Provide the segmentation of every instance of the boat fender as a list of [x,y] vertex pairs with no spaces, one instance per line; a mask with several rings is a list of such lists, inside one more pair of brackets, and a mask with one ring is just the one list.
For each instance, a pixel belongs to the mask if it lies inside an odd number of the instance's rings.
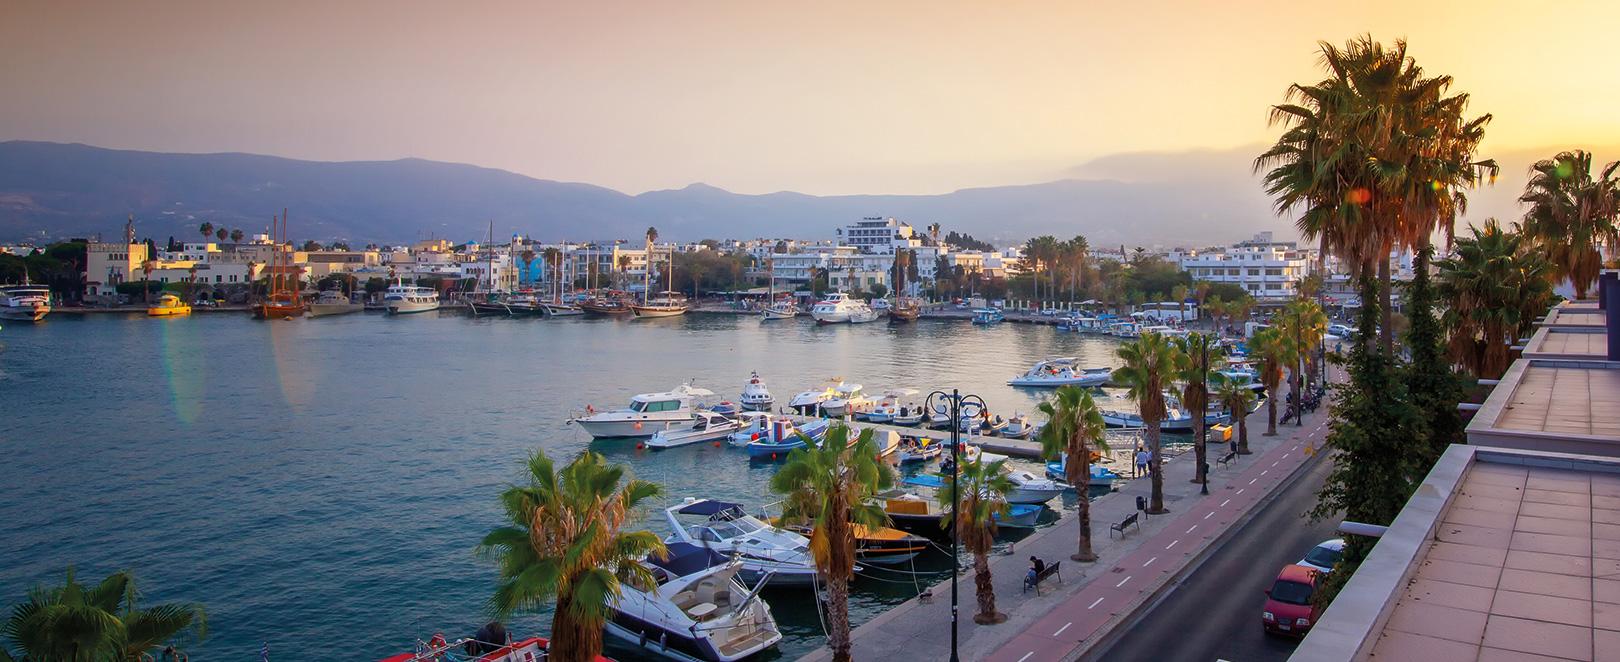
[[638,431],[642,430],[643,428],[643,423],[639,421],[634,423],[634,429]]

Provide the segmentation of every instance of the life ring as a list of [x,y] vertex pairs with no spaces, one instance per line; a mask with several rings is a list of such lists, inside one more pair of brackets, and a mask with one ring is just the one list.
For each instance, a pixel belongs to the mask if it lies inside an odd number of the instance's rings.
[[448,647],[448,642],[442,633],[435,633],[428,643],[429,651],[436,651],[444,649]]

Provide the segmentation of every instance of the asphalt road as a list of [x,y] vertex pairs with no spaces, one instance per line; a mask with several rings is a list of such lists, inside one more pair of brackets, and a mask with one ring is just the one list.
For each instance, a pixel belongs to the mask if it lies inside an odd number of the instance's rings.
[[1265,594],[1282,566],[1299,561],[1314,545],[1335,536],[1336,520],[1312,524],[1301,515],[1315,502],[1315,492],[1321,487],[1332,465],[1318,456],[1304,469],[1306,473],[1258,513],[1196,571],[1157,604],[1121,641],[1105,652],[1091,654],[1090,659],[1113,661],[1155,660],[1248,662],[1287,659],[1298,642],[1264,634],[1260,618]]

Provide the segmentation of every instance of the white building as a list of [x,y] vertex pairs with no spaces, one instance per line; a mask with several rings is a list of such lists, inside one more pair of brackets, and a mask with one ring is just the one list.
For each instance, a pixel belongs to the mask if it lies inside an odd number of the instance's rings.
[[856,223],[836,229],[837,239],[840,245],[853,247],[863,253],[880,254],[893,254],[896,249],[915,248],[921,245],[921,240],[910,225],[892,218],[866,217]]
[[1193,250],[1172,253],[1170,257],[1179,261],[1180,267],[1195,280],[1234,284],[1241,287],[1257,300],[1274,300],[1295,297],[1299,282],[1310,273],[1312,265],[1310,251],[1301,249],[1293,242],[1274,242],[1271,232],[1262,232],[1252,239],[1228,247],[1210,250]]

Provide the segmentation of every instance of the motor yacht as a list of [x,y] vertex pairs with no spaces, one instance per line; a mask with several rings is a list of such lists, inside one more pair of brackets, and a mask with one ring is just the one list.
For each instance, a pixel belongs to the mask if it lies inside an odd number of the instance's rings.
[[834,292],[815,304],[811,310],[811,315],[819,324],[863,323],[875,321],[881,316],[865,302],[851,297],[842,292]]
[[835,418],[863,414],[871,410],[876,403],[864,395],[860,384],[841,383],[835,388],[837,394],[821,403],[821,411],[828,416]]
[[1045,388],[1069,385],[1085,387],[1097,387],[1106,384],[1111,377],[1112,368],[1083,368],[1078,365],[1079,358],[1065,357],[1046,359],[1035,364],[1024,374],[1006,382],[1012,386]]
[[387,289],[384,295],[384,302],[388,314],[393,315],[408,314],[435,311],[441,306],[438,292],[433,288],[405,285],[402,280]]
[[719,413],[705,411],[697,414],[691,426],[687,428],[673,428],[656,431],[646,443],[647,448],[664,449],[711,441],[725,440],[743,428],[742,422]]
[[176,295],[169,293],[163,293],[156,302],[147,307],[148,316],[158,317],[179,316],[184,316],[192,313],[192,307]]
[[321,293],[315,302],[309,306],[309,316],[314,317],[340,315],[359,312],[363,309],[363,305],[352,301],[350,297],[339,290],[326,290]]
[[1043,504],[1062,494],[1069,486],[1057,481],[1020,469],[1008,469],[1005,475],[1012,483],[1013,487],[1007,494],[1006,498],[1009,503],[1018,504]]
[[604,626],[606,632],[630,644],[667,658],[708,662],[733,662],[768,650],[783,638],[768,604],[758,595],[765,582],[761,581],[751,589],[738,580],[745,563],[703,545],[686,542],[670,542],[664,555],[654,554],[636,562],[652,576],[651,585],[642,574],[619,570],[620,592],[616,599],[607,600],[613,615]]
[[583,416],[571,418],[569,423],[576,423],[595,438],[637,437],[649,437],[660,431],[691,429],[700,409],[706,409],[710,401],[716,398],[714,392],[687,384],[683,384],[670,391],[634,395],[628,406],[622,409],[598,413],[588,406]]
[[743,388],[740,397],[740,403],[743,410],[748,411],[769,411],[774,403],[774,398],[757,372],[753,372]]
[[799,414],[808,416],[820,414],[824,403],[838,395],[837,388],[843,383],[841,379],[835,377],[824,382],[821,386],[798,393],[789,401],[788,407]]
[[[1167,393],[1165,397],[1166,411],[1159,423],[1160,432],[1185,433],[1192,432],[1194,428],[1193,415],[1181,405],[1179,399]],[[1145,423],[1138,411],[1112,410],[1103,410],[1101,414],[1105,425],[1112,428],[1145,428]],[[1206,426],[1230,422],[1230,416],[1227,412],[1207,411],[1204,418]]]
[[737,573],[748,582],[767,580],[774,585],[809,585],[814,582],[817,571],[810,552],[808,539],[793,532],[773,527],[745,512],[740,504],[715,500],[689,498],[665,509],[665,517],[672,531],[665,543],[686,543],[736,557],[742,563]]

